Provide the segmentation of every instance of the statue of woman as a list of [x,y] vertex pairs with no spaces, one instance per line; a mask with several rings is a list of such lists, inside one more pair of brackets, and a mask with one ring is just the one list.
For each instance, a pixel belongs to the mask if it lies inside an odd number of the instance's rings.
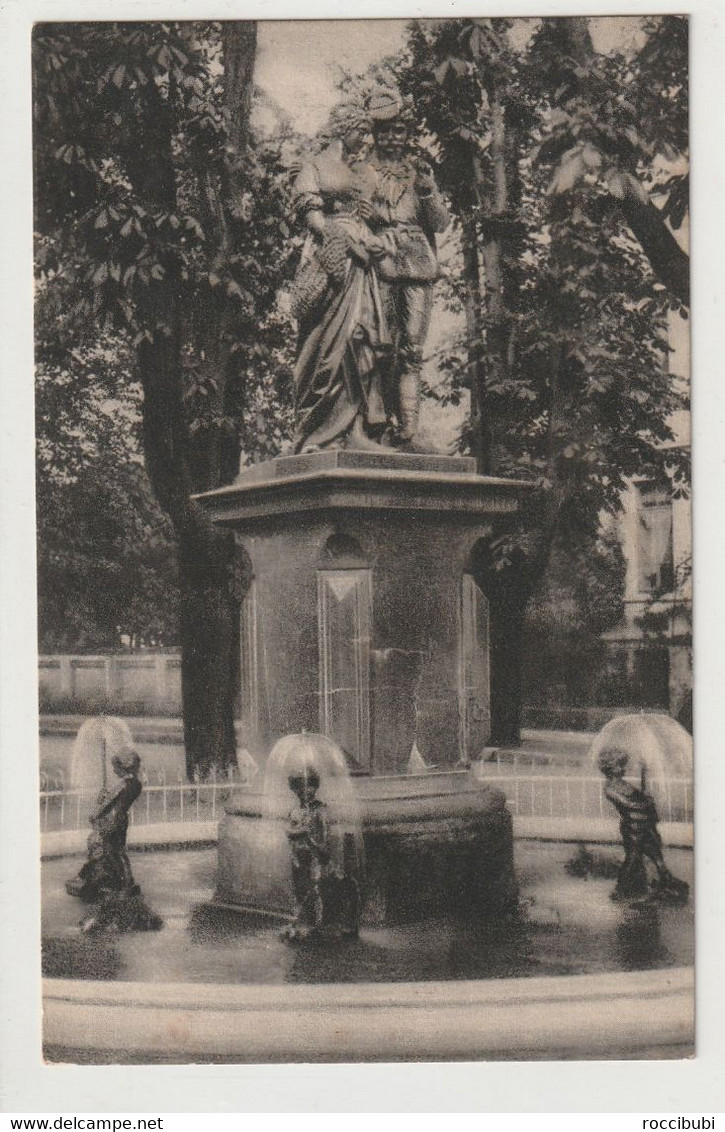
[[342,132],[318,156],[306,160],[294,184],[295,210],[308,230],[300,265],[293,286],[293,307],[299,323],[299,347],[295,373],[296,395],[296,451],[312,451],[328,447],[376,448],[387,423],[381,383],[383,359],[390,354],[391,341],[381,300],[375,263],[388,249],[385,240],[374,234],[367,222],[373,185],[371,170],[360,155],[366,128],[362,113],[356,118],[349,115]]

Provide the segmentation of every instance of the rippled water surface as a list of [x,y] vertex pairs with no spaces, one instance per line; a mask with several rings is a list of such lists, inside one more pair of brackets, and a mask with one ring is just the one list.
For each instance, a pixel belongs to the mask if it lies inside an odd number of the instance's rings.
[[[46,862],[43,867],[43,959],[47,976],[132,981],[259,984],[479,979],[603,972],[692,965],[694,958],[693,901],[682,907],[626,907],[610,901],[613,879],[578,879],[567,874],[565,867],[576,847],[531,841],[516,843],[516,862],[521,891],[522,916],[517,920],[494,924],[433,921],[380,928],[363,928],[357,941],[293,945],[280,940],[278,924],[210,907],[215,881],[216,851],[212,849],[131,854],[134,872],[149,903],[164,917],[165,925],[159,933],[135,933],[112,938],[82,936],[77,927],[85,906],[65,893],[63,882],[77,870],[79,860],[63,859]],[[692,854],[684,850],[669,850],[667,859],[672,871],[692,885]],[[600,850],[613,865],[619,857],[616,848]]]

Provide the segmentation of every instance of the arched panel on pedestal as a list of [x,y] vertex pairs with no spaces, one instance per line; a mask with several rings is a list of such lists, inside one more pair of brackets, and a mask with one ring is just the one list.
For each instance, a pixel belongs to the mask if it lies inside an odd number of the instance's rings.
[[241,603],[240,616],[240,704],[242,718],[256,733],[259,727],[260,719],[259,652],[257,605],[257,581],[252,577]]
[[459,639],[459,691],[460,755],[463,760],[470,761],[476,757],[489,740],[491,729],[490,696],[490,612],[488,599],[467,569],[461,576]]
[[370,721],[370,646],[372,627],[372,571],[357,541],[337,530],[328,540],[318,562],[317,577],[320,712],[320,731],[334,739],[344,752],[353,767],[369,771],[371,762]]

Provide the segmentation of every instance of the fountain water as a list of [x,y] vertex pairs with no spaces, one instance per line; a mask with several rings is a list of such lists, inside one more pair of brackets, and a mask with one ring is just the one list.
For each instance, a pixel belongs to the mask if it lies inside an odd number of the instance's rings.
[[295,801],[290,785],[291,780],[299,778],[308,779],[315,774],[319,781],[317,797],[325,807],[330,830],[331,852],[335,863],[342,864],[342,846],[345,839],[352,837],[356,844],[360,861],[362,861],[362,840],[360,826],[359,805],[354,792],[351,778],[343,752],[329,737],[319,734],[302,733],[285,737],[278,741],[270,753],[266,769],[264,784],[265,813],[268,818],[286,818]]
[[[288,915],[294,911],[298,918],[305,899],[304,886],[320,882],[329,888],[333,880],[358,884],[363,868],[363,843],[358,804],[343,752],[325,735],[301,733],[284,737],[273,748],[268,759],[261,795],[243,791],[247,799],[245,831],[241,837],[236,822],[232,853],[221,858],[217,894],[218,901],[247,909]],[[317,855],[321,873],[316,879],[305,878],[316,866],[305,858]],[[321,841],[317,852],[310,854],[309,845]]]
[[113,776],[111,765],[113,759],[133,748],[133,739],[128,724],[122,719],[115,717],[100,716],[86,719],[79,728],[72,750],[70,772],[70,790],[79,794],[79,807],[78,812],[81,824],[87,823],[102,791],[106,789]]
[[590,746],[588,758],[593,774],[597,774],[600,754],[607,749],[617,749],[628,756],[626,778],[639,787],[642,783],[653,798],[661,816],[668,814],[673,806],[672,787],[673,781],[691,783],[693,774],[693,748],[691,735],[673,718],[664,714],[643,712],[613,718],[603,727]]
[[663,815],[671,820],[673,813],[671,790],[673,779],[691,781],[692,761],[691,742],[688,734],[677,722],[664,715],[647,716],[643,713],[613,719],[604,727],[590,748],[590,758],[595,760],[606,781],[604,794],[619,815],[624,855],[612,898],[619,901],[648,901],[653,899],[673,903],[682,903],[688,899],[689,885],[672,874],[665,863],[658,823]]

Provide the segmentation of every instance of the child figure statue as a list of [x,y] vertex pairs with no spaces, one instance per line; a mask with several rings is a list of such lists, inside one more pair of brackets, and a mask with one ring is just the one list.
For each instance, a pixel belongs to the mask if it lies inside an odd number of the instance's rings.
[[[662,850],[662,842],[657,828],[658,816],[654,800],[646,791],[644,769],[640,789],[624,779],[628,761],[627,753],[616,748],[603,749],[599,756],[599,767],[606,779],[605,795],[620,814],[620,827],[625,855],[611,899],[618,900],[637,899],[647,895],[671,903],[682,903],[687,899],[689,891],[687,883],[675,878],[665,865]],[[652,883],[648,885],[646,858],[654,865],[657,874]]]
[[80,925],[85,933],[107,930],[116,931],[159,930],[164,922],[146,905],[134,880],[126,848],[129,810],[143,790],[139,776],[140,758],[135,750],[127,749],[114,756],[111,761],[112,770],[122,781],[121,787],[114,792],[104,788],[100,793],[97,806],[90,819],[92,831],[88,839],[88,858],[77,876],[65,884],[68,893],[96,906]]
[[316,771],[310,770],[302,775],[293,775],[288,780],[290,788],[300,803],[290,814],[286,831],[292,858],[292,883],[296,907],[295,920],[282,932],[285,938],[296,941],[322,936],[333,938],[357,935],[359,898],[357,882],[346,870],[338,870],[333,863],[329,824],[325,804],[316,796],[321,782]]

